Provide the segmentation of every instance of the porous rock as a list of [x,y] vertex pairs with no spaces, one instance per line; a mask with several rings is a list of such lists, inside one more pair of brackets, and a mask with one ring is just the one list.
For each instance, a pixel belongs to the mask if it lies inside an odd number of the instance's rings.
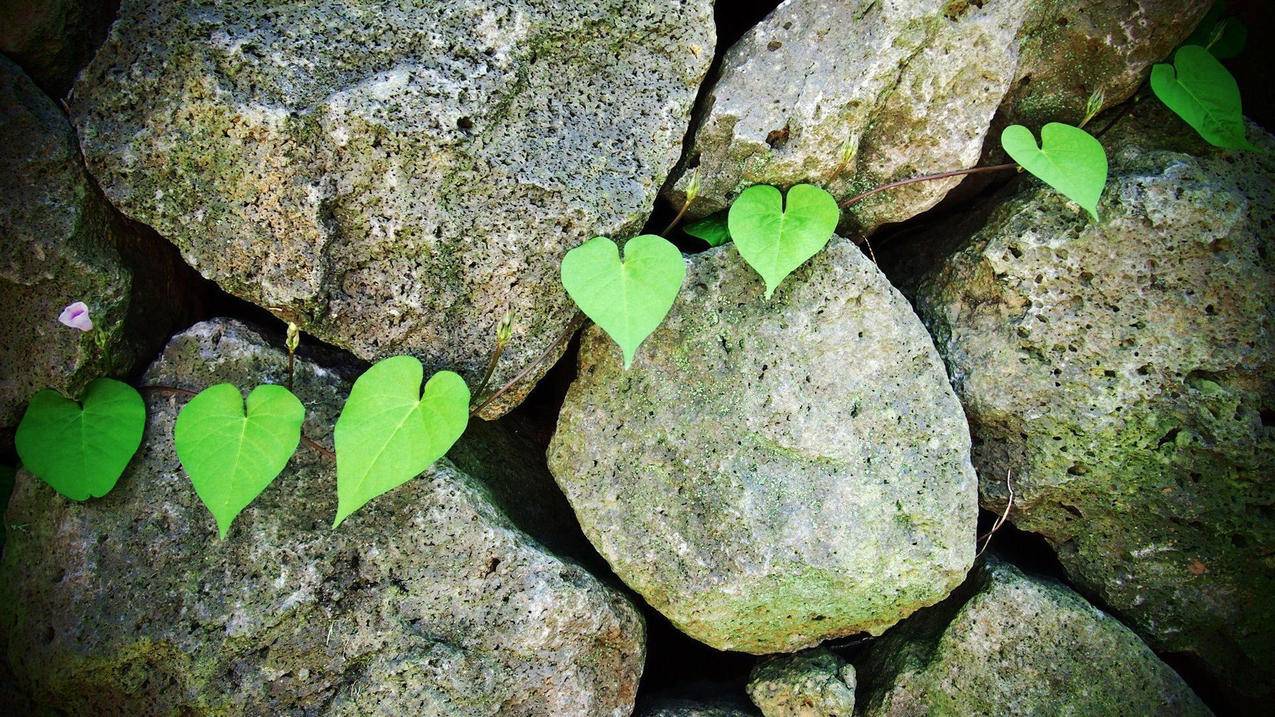
[[[92,185],[80,162],[74,133],[62,112],[16,65],[0,55],[0,308],[0,426],[15,426],[27,400],[39,390],[48,387],[75,397],[90,380],[102,375],[127,373],[165,339],[168,329],[199,290],[198,285],[184,287],[189,293],[178,297],[170,280],[176,268],[170,250],[150,252],[144,238],[129,233]],[[87,304],[94,329],[86,333],[57,322],[65,306],[78,301]]]
[[475,1],[423,3],[404,0],[207,3],[200,0],[124,0],[110,35],[72,92],[71,105],[88,164],[114,205],[175,243],[189,263],[229,292],[296,322],[307,332],[369,360],[409,351],[433,370],[451,368],[476,383],[496,342],[496,327],[507,311],[513,318],[513,336],[491,384],[499,387],[533,363],[535,369],[484,411],[496,417],[518,403],[553,361],[536,359],[562,349],[573,309],[558,280],[559,262],[566,251],[594,235],[624,236],[639,231],[679,150],[697,87],[713,55],[714,33],[709,0],[568,3]]
[[1029,178],[963,226],[938,226],[916,243],[950,247],[950,254],[918,285],[917,300],[971,421],[984,506],[999,513],[1008,501],[1007,474],[1015,492],[1012,522],[1049,540],[1074,583],[1122,616],[1157,649],[1191,656],[1233,694],[1269,695],[1275,672],[1275,525],[1270,512],[1275,500],[1275,271],[1275,140],[1252,124],[1248,136],[1263,152],[1225,152],[1211,149],[1165,109],[1148,108],[1103,137],[1111,157],[1111,175],[1094,223],[1050,189]]
[[[694,218],[725,208],[743,188],[756,183],[788,186],[806,181],[826,187],[840,200],[894,180],[974,166],[989,146],[999,152],[999,129],[1013,121],[1037,129],[1047,121],[1080,122],[1090,93],[1101,91],[1108,107],[1129,96],[1144,79],[1148,65],[1166,56],[1192,29],[1212,3],[1205,0],[1005,0],[978,2],[967,0],[855,1],[787,0],[729,49],[704,104],[691,147],[667,196],[680,207],[694,175],[701,188],[688,213]],[[958,177],[913,184],[875,195],[849,209],[846,220],[864,231],[910,218],[935,205],[962,180]]]
[[[333,530],[335,474],[332,460],[303,445],[282,475],[237,518],[226,540],[218,540],[212,516],[198,500],[173,451],[172,430],[179,399],[148,392],[148,427],[142,450],[110,495],[81,505],[62,499],[29,474],[21,473],[7,516],[9,530],[0,583],[0,631],[21,686],[36,700],[73,714],[618,715],[630,715],[644,658],[644,622],[629,600],[576,565],[553,555],[511,523],[489,500],[489,488],[443,460],[417,478],[378,498]],[[242,387],[285,380],[287,360],[242,323],[204,322],[176,337],[146,375],[147,382],[196,389],[225,380]],[[329,370],[298,360],[294,388],[308,409],[304,431],[329,446],[331,429],[348,386]]]
[[1114,618],[1091,605],[1069,588],[1052,580],[1029,576],[1007,564],[994,560],[979,568],[959,595],[904,622],[873,643],[858,666],[861,677],[860,713],[866,717],[941,715],[1208,715],[1212,714],[1171,668],[1159,660],[1146,644]]
[[664,324],[641,345],[631,369],[623,370],[619,349],[596,327],[586,330],[580,347],[578,376],[567,394],[549,452],[550,469],[579,517],[584,533],[621,578],[683,632],[716,648],[763,654],[798,650],[842,634],[881,631],[920,607],[937,602],[962,581],[972,561],[976,498],[966,422],[929,337],[905,300],[851,242],[835,237],[826,249],[789,277],[769,301],[763,297],[763,282],[730,244],[693,257],[681,292]]

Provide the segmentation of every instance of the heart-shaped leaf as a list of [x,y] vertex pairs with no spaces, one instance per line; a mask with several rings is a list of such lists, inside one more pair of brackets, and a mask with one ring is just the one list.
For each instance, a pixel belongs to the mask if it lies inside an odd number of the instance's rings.
[[687,234],[703,240],[711,247],[716,247],[731,241],[727,218],[724,213],[719,212],[687,225],[683,228]]
[[568,252],[561,263],[561,280],[566,291],[584,313],[612,337],[621,348],[625,369],[629,367],[638,347],[659,325],[672,307],[685,276],[686,268],[682,253],[671,243],[657,235],[642,235],[630,239],[625,245],[623,263],[614,241],[604,237],[596,237]]
[[174,441],[176,452],[199,497],[215,518],[220,537],[224,539],[234,519],[280,474],[299,445],[304,406],[287,388],[275,385],[259,385],[248,396],[246,405],[239,389],[234,385],[223,383],[207,388],[194,397],[183,407],[174,425]]
[[1105,150],[1097,139],[1082,129],[1061,123],[1048,123],[1041,130],[1042,143],[1039,147],[1030,130],[1020,125],[1007,126],[1001,134],[1001,143],[1007,154],[1026,170],[1086,210],[1097,221],[1097,206],[1107,180],[1108,164]]
[[338,506],[334,527],[370,500],[417,476],[448,451],[464,432],[468,424],[470,392],[463,378],[450,371],[436,372],[425,385],[422,397],[423,366],[413,356],[396,356],[379,361],[356,380],[333,431],[337,460]]
[[42,390],[32,398],[15,435],[16,449],[26,469],[43,480],[65,497],[80,501],[106,495],[114,486],[140,445],[146,422],[145,404],[135,388],[116,380],[100,378],[89,384],[83,396],[83,407],[51,390]]
[[1254,149],[1247,140],[1238,86],[1232,75],[1211,53],[1199,46],[1189,45],[1178,49],[1174,56],[1174,64],[1157,64],[1151,69],[1150,84],[1157,97],[1212,145],[1227,149]]
[[785,205],[780,191],[773,186],[757,185],[744,190],[731,206],[728,215],[729,233],[742,257],[761,275],[766,285],[766,297],[770,298],[783,279],[822,249],[830,239],[839,221],[840,211],[835,199],[827,192],[813,185],[801,184],[789,189]]

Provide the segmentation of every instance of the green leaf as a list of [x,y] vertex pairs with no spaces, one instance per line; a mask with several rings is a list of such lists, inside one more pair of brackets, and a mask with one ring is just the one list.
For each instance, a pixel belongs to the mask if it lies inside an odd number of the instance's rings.
[[690,224],[684,227],[684,231],[688,234],[704,241],[711,247],[716,247],[731,241],[727,218],[724,213],[719,212]]
[[673,305],[686,273],[685,261],[680,251],[664,238],[654,235],[642,235],[630,239],[625,245],[623,264],[616,243],[605,237],[596,237],[568,252],[561,263],[561,280],[566,291],[584,313],[612,337],[621,348],[625,368],[629,368],[640,343],[658,327]]
[[305,410],[300,401],[285,387],[274,385],[259,385],[249,394],[246,405],[239,389],[232,384],[224,383],[207,388],[194,397],[183,407],[174,425],[174,441],[176,452],[199,497],[215,518],[220,538],[224,539],[234,519],[280,474],[299,445]]
[[1230,59],[1239,55],[1245,46],[1248,32],[1246,26],[1236,18],[1226,16],[1226,2],[1219,1],[1213,5],[1192,34],[1183,44],[1203,46],[1219,59]]
[[65,497],[80,501],[103,496],[110,492],[140,445],[146,421],[145,404],[136,390],[127,384],[112,379],[98,378],[88,385],[83,397],[83,406],[49,389],[42,390],[33,397],[15,435],[16,449],[26,469],[43,480]]
[[839,221],[840,211],[835,199],[821,188],[801,183],[788,190],[785,207],[780,191],[773,186],[757,185],[744,190],[731,206],[728,215],[729,232],[741,255],[762,277],[766,285],[766,297],[770,298],[783,279],[822,249],[830,239]]
[[1006,127],[1001,136],[1002,146],[1009,156],[1026,170],[1086,210],[1097,221],[1097,206],[1107,180],[1108,162],[1104,149],[1098,140],[1082,129],[1061,123],[1048,123],[1041,130],[1042,144],[1038,147],[1032,132],[1019,124]]
[[463,378],[450,371],[438,371],[427,382],[422,395],[423,366],[413,356],[397,356],[378,361],[356,380],[334,429],[334,438],[337,460],[338,507],[334,527],[369,501],[417,476],[448,451],[464,432],[468,424],[470,392]]
[[1158,64],[1151,69],[1150,84],[1157,97],[1211,144],[1225,149],[1254,149],[1246,139],[1239,90],[1235,80],[1222,64],[1202,47],[1190,45],[1178,49],[1174,57],[1174,65]]

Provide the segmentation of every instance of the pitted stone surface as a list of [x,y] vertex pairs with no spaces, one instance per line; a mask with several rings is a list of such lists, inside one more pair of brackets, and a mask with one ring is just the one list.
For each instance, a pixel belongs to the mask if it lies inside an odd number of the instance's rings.
[[[1102,90],[1109,107],[1131,94],[1144,79],[1148,67],[1172,52],[1212,3],[1205,0],[998,0],[994,2],[963,0],[851,1],[787,0],[728,50],[710,92],[689,153],[668,196],[679,207],[694,172],[702,188],[689,213],[693,218],[721,210],[751,184],[791,185],[807,182],[824,186],[840,200],[893,180],[975,166],[983,154],[999,154],[999,129],[1014,121],[1036,129],[1049,121],[1080,122],[1089,93]],[[962,180],[958,177],[909,185],[875,195],[849,209],[847,220],[864,231],[908,219],[935,205]]]
[[965,420],[931,340],[905,300],[851,242],[835,237],[826,249],[784,281],[771,301],[763,298],[763,282],[730,245],[693,257],[682,291],[665,323],[640,347],[631,370],[623,371],[618,348],[596,326],[586,331],[580,348],[578,376],[568,392],[549,452],[550,468],[578,516],[585,533],[621,578],[682,631],[714,647],[762,654],[801,649],[835,636],[865,631],[877,634],[915,610],[938,601],[963,580],[972,560],[977,498]]
[[[410,351],[433,369],[451,368],[476,383],[495,342],[495,328],[507,310],[514,316],[514,335],[491,384],[501,386],[556,343],[574,313],[557,277],[564,252],[594,235],[625,236],[639,231],[681,147],[695,93],[713,55],[714,33],[709,0],[572,3],[477,0],[442,2],[312,0],[291,3],[125,0],[107,41],[77,84],[70,103],[89,166],[116,207],[173,241],[190,264],[228,291],[299,323],[304,331],[371,359]],[[514,406],[553,362],[547,360],[486,412],[494,417]]]
[[[218,540],[211,515],[199,501],[172,448],[172,426],[181,404],[174,398],[149,393],[147,434],[141,451],[109,496],[85,503],[65,501],[29,474],[21,473],[7,515],[8,534],[0,583],[0,632],[21,687],[39,702],[75,715],[150,714],[501,715],[630,715],[645,655],[643,619],[628,599],[573,563],[558,558],[516,527],[489,498],[495,487],[464,474],[446,460],[366,506],[336,529],[331,528],[336,499],[334,463],[303,445],[282,475],[238,517],[226,540]],[[285,380],[287,357],[242,323],[205,322],[174,338],[145,380],[193,390],[226,380],[243,388]],[[304,432],[325,444],[349,386],[330,371],[303,360],[298,362],[294,389],[308,409]],[[515,485],[523,476],[504,476]]]
[[1165,109],[1148,108],[1104,137],[1113,169],[1095,224],[1030,177],[966,225],[940,227],[918,239],[917,246],[951,246],[951,253],[917,289],[918,308],[935,336],[971,422],[984,507],[997,512],[1005,508],[1007,473],[1016,491],[1012,522],[1048,538],[1073,581],[1117,611],[1157,649],[1194,655],[1235,693],[1270,694],[1275,665],[1275,570],[1275,524],[1269,512],[1275,500],[1275,318],[1275,139],[1250,123],[1248,137],[1264,152],[1223,152],[1210,149]]

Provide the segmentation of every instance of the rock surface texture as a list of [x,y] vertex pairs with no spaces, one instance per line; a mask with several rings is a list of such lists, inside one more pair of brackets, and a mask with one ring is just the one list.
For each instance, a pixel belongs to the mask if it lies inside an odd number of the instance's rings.
[[[9,532],[0,585],[0,625],[15,672],[33,697],[71,714],[630,715],[644,658],[644,624],[631,602],[578,567],[553,556],[509,521],[488,499],[488,488],[445,461],[367,506],[336,529],[330,528],[336,497],[333,463],[303,445],[284,473],[238,519],[223,542],[173,453],[171,434],[178,399],[150,397],[147,440],[115,490],[105,498],[80,505],[63,500],[30,475],[21,474],[8,513]],[[246,387],[284,380],[286,359],[249,328],[233,322],[205,322],[176,337],[147,374],[147,381],[197,389],[222,380]],[[309,409],[305,432],[325,443],[348,386],[330,372],[299,360],[295,390]]]
[[762,654],[798,650],[828,638],[863,631],[877,634],[918,608],[937,602],[962,581],[971,563],[977,502],[966,422],[929,337],[907,303],[853,244],[835,237],[825,250],[788,278],[769,302],[763,298],[763,282],[729,245],[695,256],[668,320],[640,347],[631,370],[622,370],[619,350],[596,326],[584,332],[577,376],[565,400],[549,453],[550,468],[578,516],[586,535],[624,581],[685,633],[714,647]]
[[[135,272],[118,249],[136,240],[126,236],[109,206],[93,188],[79,160],[74,133],[60,109],[14,64],[0,55],[0,353],[0,426],[15,426],[28,399],[42,388],[53,388],[74,396],[96,376],[129,371],[144,353],[156,349],[170,327],[165,315],[184,302],[175,299],[160,301],[165,282],[150,273],[135,283]],[[88,334],[58,323],[63,307],[81,300],[88,306],[95,330]],[[157,270],[165,266],[164,252],[157,253],[151,266]]]
[[[305,331],[369,359],[406,352],[420,356],[430,370],[450,367],[476,382],[494,345],[496,326],[507,310],[514,315],[514,336],[494,379],[498,387],[558,342],[574,311],[557,278],[563,253],[594,235],[624,236],[639,231],[681,146],[695,94],[714,52],[714,31],[709,0],[572,3],[470,1],[440,2],[312,0],[291,3],[124,0],[110,36],[76,86],[71,103],[87,161],[108,197],[123,211],[174,242],[188,262],[229,292],[298,322]],[[519,401],[551,363],[547,361],[486,412],[497,416]]]
[[716,703],[685,699],[666,699],[655,702],[637,713],[641,717],[756,717],[756,713],[748,708],[727,702]]
[[853,717],[855,702],[856,676],[854,667],[829,650],[819,648],[791,655],[773,658],[758,664],[751,673],[747,687],[748,695],[766,717]]
[[[987,144],[998,146],[999,128],[1012,121],[1038,127],[1048,121],[1079,122],[1090,92],[1102,90],[1109,106],[1134,92],[1150,64],[1166,56],[1191,30],[1212,3],[1205,0],[998,0],[992,3],[973,0],[848,1],[787,0],[728,51],[709,95],[680,178],[671,187],[668,198],[680,207],[694,171],[702,187],[689,215],[700,216],[725,208],[744,187],[758,183],[785,186],[806,182],[822,185],[841,199],[893,180],[976,165]],[[907,219],[933,206],[962,180],[954,178],[911,185],[872,197],[849,210],[861,230]]]
[[955,243],[954,253],[918,289],[918,305],[944,356],[972,424],[984,506],[999,512],[1006,502],[1005,475],[1011,472],[1016,496],[1012,519],[1019,527],[1045,535],[1076,584],[1114,609],[1159,650],[1194,655],[1234,692],[1262,695],[1275,677],[1275,520],[1275,264],[1275,140],[1251,124],[1248,138],[1265,152],[1233,153],[1210,150],[1176,119],[1161,111],[1125,121],[1105,137],[1113,170],[1100,209],[1101,221],[1093,224],[1056,194],[1030,179],[983,218],[921,238],[921,244]]
[[872,678],[859,692],[860,712],[865,717],[946,715],[1211,715],[1173,670],[1162,662],[1134,633],[1066,587],[1051,580],[1029,577],[1010,565],[994,561],[977,571],[969,587],[974,593],[963,605],[955,598],[910,619],[871,645],[858,669]]

